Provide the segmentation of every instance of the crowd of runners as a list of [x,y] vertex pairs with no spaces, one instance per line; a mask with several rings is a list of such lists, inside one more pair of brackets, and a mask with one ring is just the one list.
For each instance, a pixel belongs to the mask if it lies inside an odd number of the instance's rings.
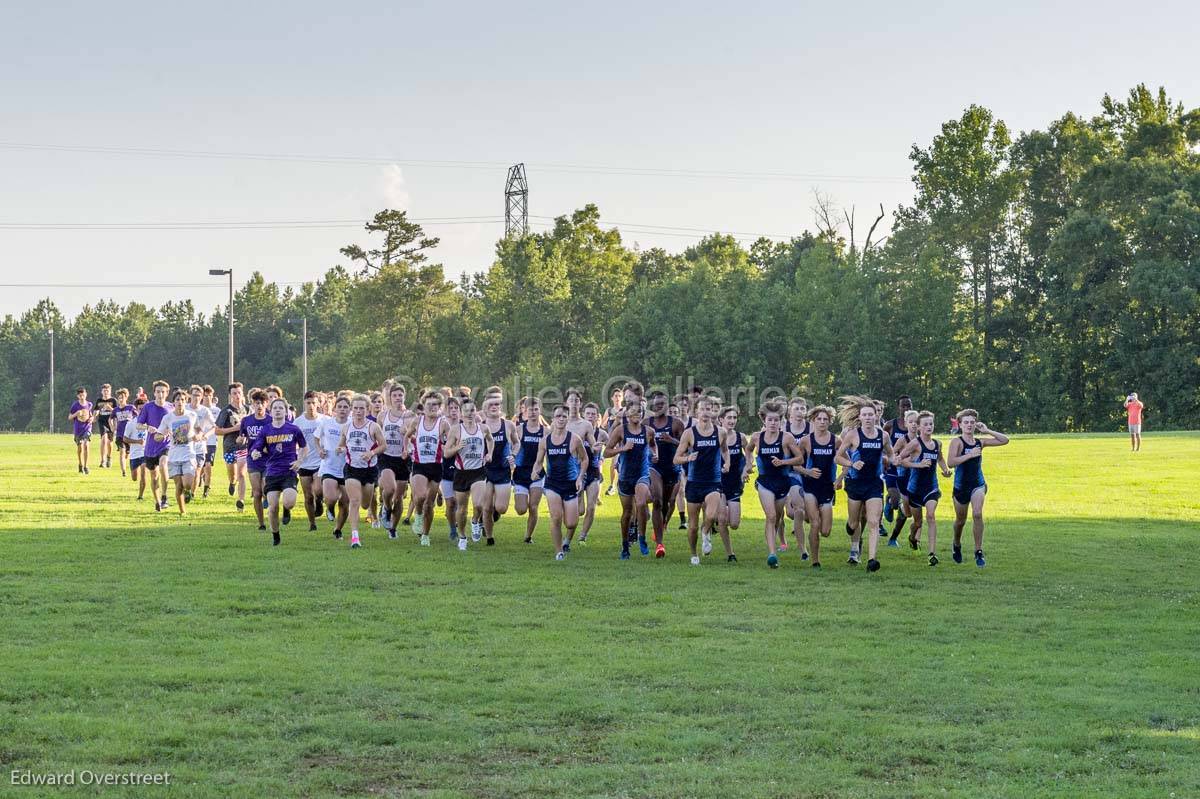
[[543,408],[537,397],[524,397],[508,410],[499,386],[477,394],[468,387],[424,389],[410,407],[406,386],[390,380],[373,393],[307,391],[299,408],[289,404],[278,386],[249,389],[233,382],[223,406],[210,385],[176,389],[156,380],[150,396],[104,385],[93,402],[82,387],[71,410],[80,474],[89,474],[90,439],[99,434],[99,467],[120,469],[159,513],[173,506],[183,515],[195,496],[210,497],[219,450],[227,492],[240,512],[249,505],[257,524],[278,545],[299,501],[310,532],[327,521],[336,540],[361,548],[366,525],[396,540],[402,527],[410,528],[422,547],[439,534],[459,549],[495,543],[495,523],[512,509],[525,519],[524,542],[533,544],[544,502],[555,559],[562,560],[574,547],[588,542],[602,498],[616,496],[620,504],[619,557],[666,556],[665,533],[678,517],[678,529],[686,531],[691,563],[698,566],[720,540],[727,562],[738,561],[729,532],[740,527],[742,498],[747,486],[762,506],[767,564],[775,569],[789,547],[818,569],[823,541],[831,533],[837,493],[844,490],[850,565],[866,559],[868,571],[879,570],[878,546],[925,548],[930,566],[936,566],[940,477],[952,479],[953,561],[963,563],[962,535],[970,519],[975,563],[982,568],[986,484],[982,467],[983,448],[1008,444],[1007,436],[984,425],[975,409],[963,409],[952,418],[957,432],[945,447],[934,436],[935,414],[915,410],[909,396],[898,397],[895,416],[885,419],[885,403],[865,396],[841,396],[837,409],[798,397],[767,400],[757,410],[757,432],[738,431],[739,412],[697,387],[675,397],[631,381],[615,391],[604,409],[572,387],[553,408]]

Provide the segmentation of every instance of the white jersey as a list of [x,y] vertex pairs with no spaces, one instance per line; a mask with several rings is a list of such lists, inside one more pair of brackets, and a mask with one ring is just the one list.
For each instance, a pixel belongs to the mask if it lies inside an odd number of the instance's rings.
[[429,464],[441,462],[442,458],[440,426],[441,422],[440,417],[429,430],[425,426],[425,420],[422,416],[418,418],[414,438],[413,459],[415,463]]
[[464,424],[460,423],[460,442],[462,446],[456,457],[456,465],[458,469],[465,471],[482,469],[484,465],[486,448],[485,450],[484,428],[477,423],[475,433],[468,432]]
[[406,423],[403,416],[393,418],[390,410],[386,410],[379,418],[378,423],[382,430],[386,446],[383,453],[391,457],[402,457],[406,455],[404,430]]
[[328,417],[319,414],[313,419],[309,419],[305,414],[301,414],[292,422],[304,432],[306,452],[304,459],[299,463],[299,468],[309,470],[317,470],[321,464],[320,455],[317,446],[317,432],[321,425]]
[[197,431],[197,421],[196,414],[185,408],[183,415],[176,415],[173,410],[168,412],[163,418],[158,428],[157,432],[165,436],[169,444],[168,463],[176,463],[194,460],[193,442],[190,437]]
[[218,443],[218,437],[216,433],[216,419],[220,411],[215,406],[211,405],[207,407],[212,418],[213,423],[209,430],[209,434],[206,443],[206,447],[216,447]]
[[354,468],[369,468],[376,465],[376,459],[373,455],[368,457],[367,453],[375,447],[375,442],[371,434],[371,428],[375,423],[366,419],[364,425],[358,428],[352,420],[347,423],[346,432],[346,464]]
[[[194,414],[196,418],[196,427],[197,431],[210,431],[215,429],[215,418],[211,410],[208,406],[202,404],[196,407],[187,406],[187,410]],[[206,455],[206,440],[194,441],[192,447],[193,454],[200,455]]]
[[340,423],[333,417],[322,417],[322,420],[316,432],[316,436],[326,453],[326,457],[320,462],[321,474],[339,478],[344,477],[344,468],[346,461],[344,454],[336,452],[343,431],[346,427],[346,423]]
[[144,429],[140,429],[136,419],[130,419],[124,424],[124,429],[121,433],[122,438],[136,439],[139,443],[129,445],[129,456],[131,460],[144,458],[144,445],[146,438],[148,432]]

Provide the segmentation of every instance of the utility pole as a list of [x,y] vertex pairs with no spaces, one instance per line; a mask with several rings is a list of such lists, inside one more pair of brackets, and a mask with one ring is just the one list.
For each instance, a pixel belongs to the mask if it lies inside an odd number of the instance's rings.
[[49,343],[50,347],[49,362],[49,396],[50,415],[49,432],[54,434],[55,426],[55,361],[54,330],[52,326],[49,330]]
[[509,168],[505,189],[505,238],[516,236],[522,237],[528,234],[528,185],[526,177],[524,163],[519,163]]
[[228,311],[228,360],[227,383],[231,385],[234,381],[234,323],[233,300],[233,270],[209,269],[210,276],[228,276],[229,280]]

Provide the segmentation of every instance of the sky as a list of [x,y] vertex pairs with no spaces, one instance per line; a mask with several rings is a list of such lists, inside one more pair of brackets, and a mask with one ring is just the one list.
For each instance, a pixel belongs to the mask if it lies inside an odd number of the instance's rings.
[[360,224],[382,208],[402,208],[442,240],[435,255],[451,277],[487,269],[502,231],[506,166],[526,163],[532,229],[592,202],[632,245],[682,250],[710,231],[785,237],[813,228],[814,190],[857,212],[864,228],[883,205],[890,211],[912,200],[908,154],[973,103],[988,107],[1015,131],[1041,128],[1068,111],[1093,116],[1104,93],[1122,97],[1139,82],[1160,87],[1190,108],[1200,105],[1200,75],[1193,56],[1200,4],[1163,2],[853,3],[742,2],[738,3],[316,3],[24,3],[0,2],[0,197],[0,314],[18,314],[48,296],[69,316],[102,298],[155,304],[189,298],[204,312],[224,302],[227,284],[207,270],[232,267],[239,283],[256,270],[280,284],[313,280],[342,260],[340,246],[370,243]]

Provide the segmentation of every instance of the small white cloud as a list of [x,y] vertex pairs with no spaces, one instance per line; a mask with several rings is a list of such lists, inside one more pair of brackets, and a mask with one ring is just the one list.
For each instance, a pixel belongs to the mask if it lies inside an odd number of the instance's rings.
[[411,198],[407,190],[406,184],[400,165],[391,164],[384,167],[380,178],[380,191],[386,208],[398,210],[409,210]]

